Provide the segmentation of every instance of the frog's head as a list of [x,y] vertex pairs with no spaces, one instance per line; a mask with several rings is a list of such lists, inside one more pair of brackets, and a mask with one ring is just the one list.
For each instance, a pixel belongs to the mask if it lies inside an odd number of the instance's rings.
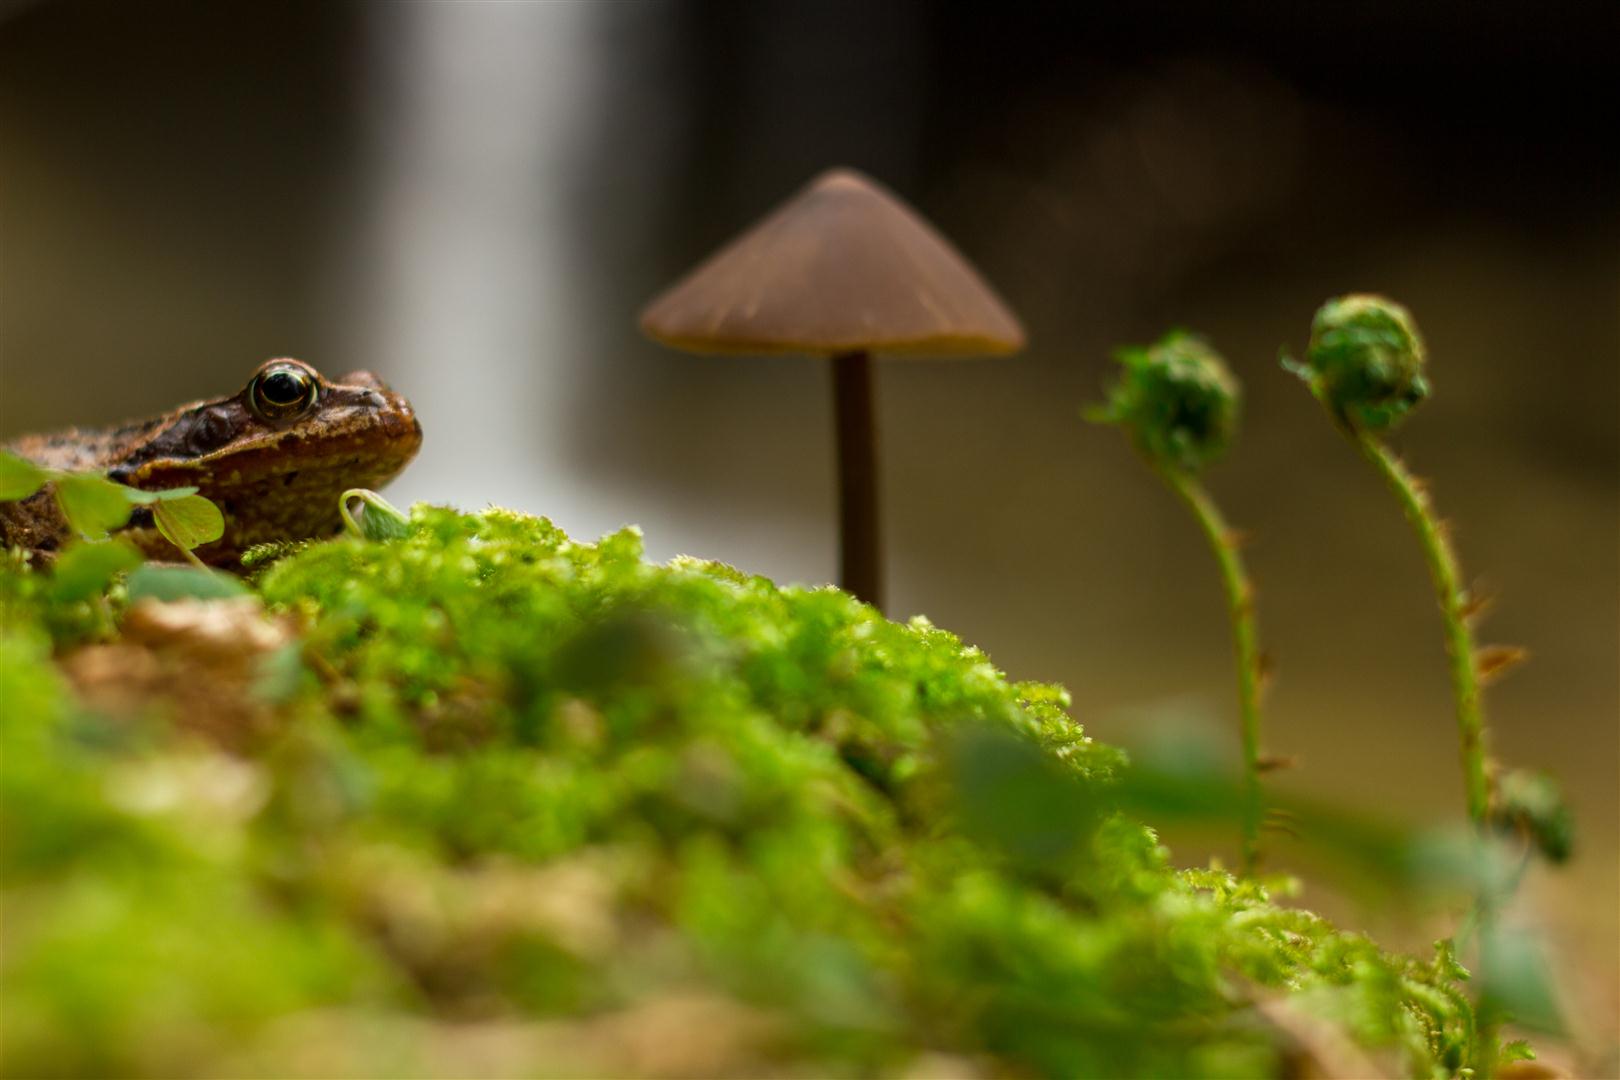
[[159,421],[107,473],[113,479],[148,491],[190,485],[220,506],[227,519],[227,532],[216,555],[265,540],[325,535],[339,528],[338,497],[347,488],[384,486],[414,457],[421,443],[421,428],[410,403],[369,372],[355,372],[330,381],[310,366],[294,359],[274,359],[263,364],[240,391],[230,397],[188,405]]

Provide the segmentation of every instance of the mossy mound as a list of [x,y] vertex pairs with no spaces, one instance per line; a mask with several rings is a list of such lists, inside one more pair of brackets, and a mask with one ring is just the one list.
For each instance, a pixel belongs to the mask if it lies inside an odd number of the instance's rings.
[[[15,561],[0,574],[1,1063],[9,1074],[690,1074],[1279,1075],[1322,1053],[1356,1053],[1412,1075],[1449,1075],[1469,1056],[1473,1025],[1453,961],[1399,958],[1217,871],[1175,871],[1151,830],[1116,809],[1120,753],[1083,736],[1059,687],[1007,681],[979,651],[921,620],[895,625],[836,589],[796,590],[696,559],[648,565],[634,530],[579,544],[545,521],[496,510],[473,516],[419,506],[402,540],[315,544],[261,568],[252,589],[295,638],[257,653],[233,707],[197,660],[165,683],[160,654],[88,652],[78,641],[113,632],[125,598],[82,595]],[[115,706],[85,689],[97,663],[145,672],[144,693]]]

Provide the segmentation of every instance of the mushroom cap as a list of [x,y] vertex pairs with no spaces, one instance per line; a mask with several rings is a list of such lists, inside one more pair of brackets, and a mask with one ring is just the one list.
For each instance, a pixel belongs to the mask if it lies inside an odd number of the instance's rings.
[[661,343],[692,352],[825,355],[862,351],[914,356],[998,355],[1015,352],[1025,344],[1025,333],[1012,312],[967,261],[937,230],[885,188],[852,169],[825,172],[759,223],[726,245],[651,303],[640,316],[641,330]]

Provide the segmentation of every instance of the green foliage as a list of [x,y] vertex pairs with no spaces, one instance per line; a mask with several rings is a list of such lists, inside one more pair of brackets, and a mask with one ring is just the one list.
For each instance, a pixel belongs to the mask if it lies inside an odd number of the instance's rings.
[[182,500],[197,493],[198,489],[194,486],[184,486],[175,488],[152,491],[130,488],[126,489],[124,493],[125,498],[134,505],[152,505],[160,502]]
[[0,629],[14,620],[47,633],[58,645],[67,646],[110,636],[114,631],[113,612],[105,594],[132,557],[138,562],[139,556],[122,541],[70,544],[49,572],[29,570],[28,554],[17,550],[0,551]]
[[[401,538],[408,533],[409,518],[376,492],[366,489],[350,489],[342,494],[339,501],[339,508],[346,530],[350,535],[372,540],[388,540]],[[349,505],[352,500],[362,504],[362,510],[358,519],[350,512]]]
[[99,542],[75,544],[66,548],[53,566],[49,589],[53,608],[59,609],[73,604],[95,600],[107,591],[117,575],[133,569],[141,563],[141,555],[130,545],[118,539]]
[[1327,301],[1314,316],[1306,364],[1284,363],[1309,384],[1314,394],[1346,425],[1357,431],[1379,432],[1392,427],[1427,396],[1429,389],[1424,373],[1426,351],[1413,319],[1404,307],[1379,295],[1351,294]]
[[153,510],[154,522],[160,533],[175,546],[189,555],[195,548],[218,540],[223,536],[225,523],[221,511],[209,500],[199,495],[192,493],[156,501]]
[[126,596],[131,603],[144,599],[171,601],[182,599],[212,600],[223,599],[248,595],[248,589],[236,578],[228,574],[203,567],[145,564],[134,570],[126,581]]
[[1537,851],[1550,862],[1560,864],[1569,860],[1574,844],[1574,825],[1573,816],[1555,779],[1544,773],[1515,769],[1506,771],[1497,778],[1490,810],[1490,821],[1498,832],[1526,837]]
[[1111,389],[1106,406],[1087,412],[1088,419],[1123,426],[1141,453],[1154,465],[1194,474],[1224,454],[1237,431],[1241,389],[1222,358],[1202,337],[1174,330],[1151,346],[1120,349],[1114,358],[1123,366],[1119,380]]
[[1524,1027],[1545,1032],[1562,1032],[1567,1030],[1542,944],[1521,928],[1508,928],[1494,920],[1481,920],[1481,990],[1476,1008],[1482,1027],[1512,1021]]
[[157,530],[189,560],[200,563],[193,554],[194,548],[220,539],[225,528],[222,512],[192,486],[149,492],[113,482],[99,473],[45,469],[8,452],[0,451],[0,501],[18,501],[28,498],[48,484],[54,483],[56,502],[69,526],[85,540],[93,543],[107,540],[108,534],[127,525],[135,507],[150,507]]
[[0,501],[18,501],[33,495],[49,481],[50,477],[48,473],[34,464],[12,454],[0,452]]
[[[0,905],[0,1069],[9,1074],[257,1074],[416,1073],[434,1067],[470,1019],[503,1025],[476,1060],[496,1074],[674,1072],[690,1039],[709,1049],[697,1073],[874,1074],[936,1069],[943,1054],[990,1074],[1251,1076],[1282,1073],[1293,1042],[1268,1011],[1277,1000],[1333,1027],[1388,1066],[1416,1076],[1452,1075],[1473,1052],[1474,1019],[1447,951],[1428,962],[1389,954],[1220,871],[1177,872],[1152,832],[1129,816],[1124,756],[1084,736],[1060,687],[1007,681],[982,653],[922,619],[896,625],[838,590],[787,588],[699,559],[649,565],[634,529],[578,544],[547,522],[499,510],[473,515],[416,507],[406,537],[383,544],[352,537],[305,547],[264,567],[253,585],[268,606],[303,625],[302,670],[277,673],[274,720],[227,755],[160,709],[138,725],[84,711],[48,661],[57,603],[37,572],[7,564],[0,581]],[[623,1056],[646,1016],[694,999],[725,1004],[711,1023],[657,1028],[646,1057]]]
[[127,489],[97,474],[79,473],[58,476],[55,480],[56,497],[63,514],[71,526],[87,541],[104,540],[110,531],[123,527],[128,522],[135,504],[124,493]]

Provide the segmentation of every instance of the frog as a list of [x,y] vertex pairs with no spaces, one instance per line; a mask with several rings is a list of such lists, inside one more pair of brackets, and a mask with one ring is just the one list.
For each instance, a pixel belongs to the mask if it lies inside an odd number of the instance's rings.
[[[358,371],[330,380],[302,360],[278,357],[264,362],[234,395],[188,403],[157,417],[98,429],[72,428],[47,434],[25,435],[4,444],[4,450],[49,469],[100,472],[112,480],[147,492],[192,486],[221,509],[225,522],[223,537],[194,551],[204,563],[234,569],[244,551],[256,544],[326,537],[341,529],[340,496],[350,488],[381,488],[403,470],[420,448],[423,432],[411,403],[370,372]],[[0,549],[21,548],[49,560],[73,535],[48,489],[18,502],[0,503]],[[177,551],[156,529],[150,507],[136,507],[121,534],[151,559],[172,560]]]

